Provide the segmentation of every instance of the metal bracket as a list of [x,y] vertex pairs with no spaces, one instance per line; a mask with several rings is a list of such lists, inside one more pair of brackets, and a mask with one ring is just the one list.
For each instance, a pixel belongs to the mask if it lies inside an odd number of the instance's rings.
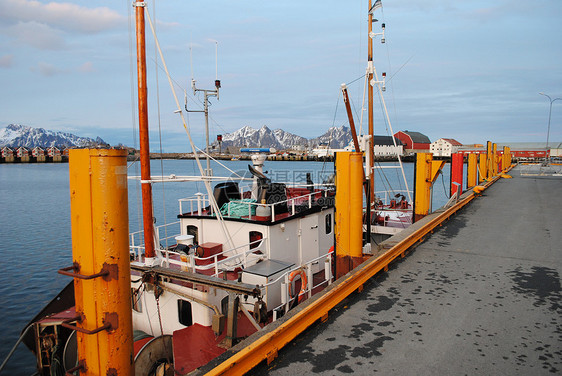
[[62,321],[62,326],[69,329],[74,330],[78,332],[90,335],[98,333],[104,330],[114,330],[118,328],[118,317],[117,313],[108,313],[106,312],[104,317],[102,326],[92,330],[88,330],[71,324],[69,323],[75,321],[80,323],[84,320],[84,316],[82,313],[78,313],[75,317]]
[[[79,274],[80,266],[77,262],[74,262],[72,266],[63,268],[58,270],[58,273],[64,275],[79,279],[88,280],[93,279],[99,277],[103,277],[104,280],[107,281],[118,278],[118,268],[117,264],[110,264],[104,263],[100,272],[92,275],[87,275]],[[74,272],[70,272],[71,269]]]
[[146,2],[142,2],[136,1],[137,2],[133,2],[132,6],[135,7],[146,7]]
[[75,372],[79,370],[84,371],[86,371],[86,366],[85,361],[86,360],[83,359],[79,360],[77,366],[74,367],[66,371],[65,376],[75,376]]

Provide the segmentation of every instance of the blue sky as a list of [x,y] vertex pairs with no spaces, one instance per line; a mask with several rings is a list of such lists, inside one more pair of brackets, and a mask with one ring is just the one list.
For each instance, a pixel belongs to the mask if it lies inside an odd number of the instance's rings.
[[[526,141],[546,142],[549,102],[540,92],[562,98],[562,23],[562,2],[555,0],[439,1],[383,0],[383,7],[374,16],[386,25],[386,44],[375,41],[375,63],[378,73],[387,72],[387,89],[385,96],[394,130],[415,130],[426,134],[433,140],[443,137],[456,139],[463,143]],[[188,105],[192,110],[201,107],[201,98],[192,97],[189,86],[191,75],[189,46],[193,46],[193,74],[200,88],[213,88],[215,76],[215,41],[218,41],[218,75],[222,82],[220,100],[211,99],[211,139],[244,126],[279,128],[306,137],[316,137],[332,126],[348,125],[341,99],[340,84],[354,81],[365,74],[367,47],[367,1],[217,1],[167,0],[147,3],[152,18],[157,20],[157,32],[171,74],[183,104],[183,90],[188,90]],[[135,65],[133,36],[129,31],[132,13],[131,1],[60,1],[0,0],[0,128],[12,123],[71,132],[81,136],[100,136],[112,144],[121,143],[134,146],[131,66]],[[165,75],[159,70],[157,91],[154,46],[148,37],[151,142],[153,150],[159,149],[158,128],[162,133],[164,151],[188,151],[187,138],[177,115]],[[562,100],[553,104],[550,141],[562,141]],[[193,112],[189,117],[189,126],[197,143],[202,146],[204,139],[204,116]],[[364,79],[348,85],[358,122]],[[377,115],[375,125],[376,134],[388,134],[386,123]],[[380,115],[380,103],[375,101],[375,111]]]

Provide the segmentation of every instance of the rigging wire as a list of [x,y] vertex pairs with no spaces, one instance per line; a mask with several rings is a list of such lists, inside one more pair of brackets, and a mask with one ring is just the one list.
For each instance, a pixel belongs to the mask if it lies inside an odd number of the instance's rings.
[[[136,150],[138,150],[138,146],[137,142],[139,138],[137,134],[137,121],[135,108],[137,104],[135,96],[135,79],[134,70],[135,60],[133,52],[132,16],[133,8],[128,6],[128,23],[129,45],[130,78],[131,108],[131,121],[133,133],[133,146],[136,154]],[[138,232],[141,232],[142,228],[141,200],[140,193],[141,190],[140,185],[140,180],[137,180],[135,184],[137,211],[137,218]],[[130,166],[134,165],[135,175],[139,176],[139,164],[135,162],[138,162],[138,155]]]
[[[182,124],[189,139],[189,142],[194,154],[201,177],[205,175],[197,153],[194,153],[196,148],[193,142],[193,140],[186,124],[183,112],[179,103],[176,92],[169,73],[167,67],[165,60],[163,56],[157,36],[156,36],[152,21],[149,12],[147,12],[147,17],[159,55],[163,65],[176,105],[179,114],[182,120]],[[208,196],[212,207],[215,212],[227,241],[232,249],[234,245],[228,229],[224,222],[223,217],[214,198],[210,184],[209,179],[203,179]]]
[[[160,161],[161,177],[163,181],[164,176],[163,155],[162,138],[161,115],[160,99],[159,88],[159,68],[157,63],[155,66],[156,96],[157,104],[158,132],[159,138]],[[166,209],[166,200],[165,187],[164,183],[161,187],[162,191],[162,203],[164,222],[164,227],[166,246],[167,247],[168,236],[167,232],[168,232]],[[156,16],[156,2],[153,2],[153,12],[155,18]],[[155,47],[154,54],[154,61],[157,62],[157,51]]]

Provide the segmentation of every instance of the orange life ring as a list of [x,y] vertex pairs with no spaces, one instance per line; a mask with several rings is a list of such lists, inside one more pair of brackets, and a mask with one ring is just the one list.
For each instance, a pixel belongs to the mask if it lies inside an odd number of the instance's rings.
[[306,291],[307,283],[307,279],[305,271],[301,268],[300,268],[296,270],[295,270],[289,274],[289,295],[291,299],[293,298],[292,289],[292,283],[294,279],[297,275],[300,275],[301,281],[301,288],[298,294],[298,300],[299,304],[304,298],[304,295]]

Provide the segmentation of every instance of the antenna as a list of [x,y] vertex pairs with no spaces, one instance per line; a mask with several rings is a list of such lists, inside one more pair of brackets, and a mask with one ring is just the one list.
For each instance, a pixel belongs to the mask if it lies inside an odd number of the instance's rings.
[[216,63],[216,74],[215,79],[218,80],[218,41],[215,41],[216,45],[215,47]]

